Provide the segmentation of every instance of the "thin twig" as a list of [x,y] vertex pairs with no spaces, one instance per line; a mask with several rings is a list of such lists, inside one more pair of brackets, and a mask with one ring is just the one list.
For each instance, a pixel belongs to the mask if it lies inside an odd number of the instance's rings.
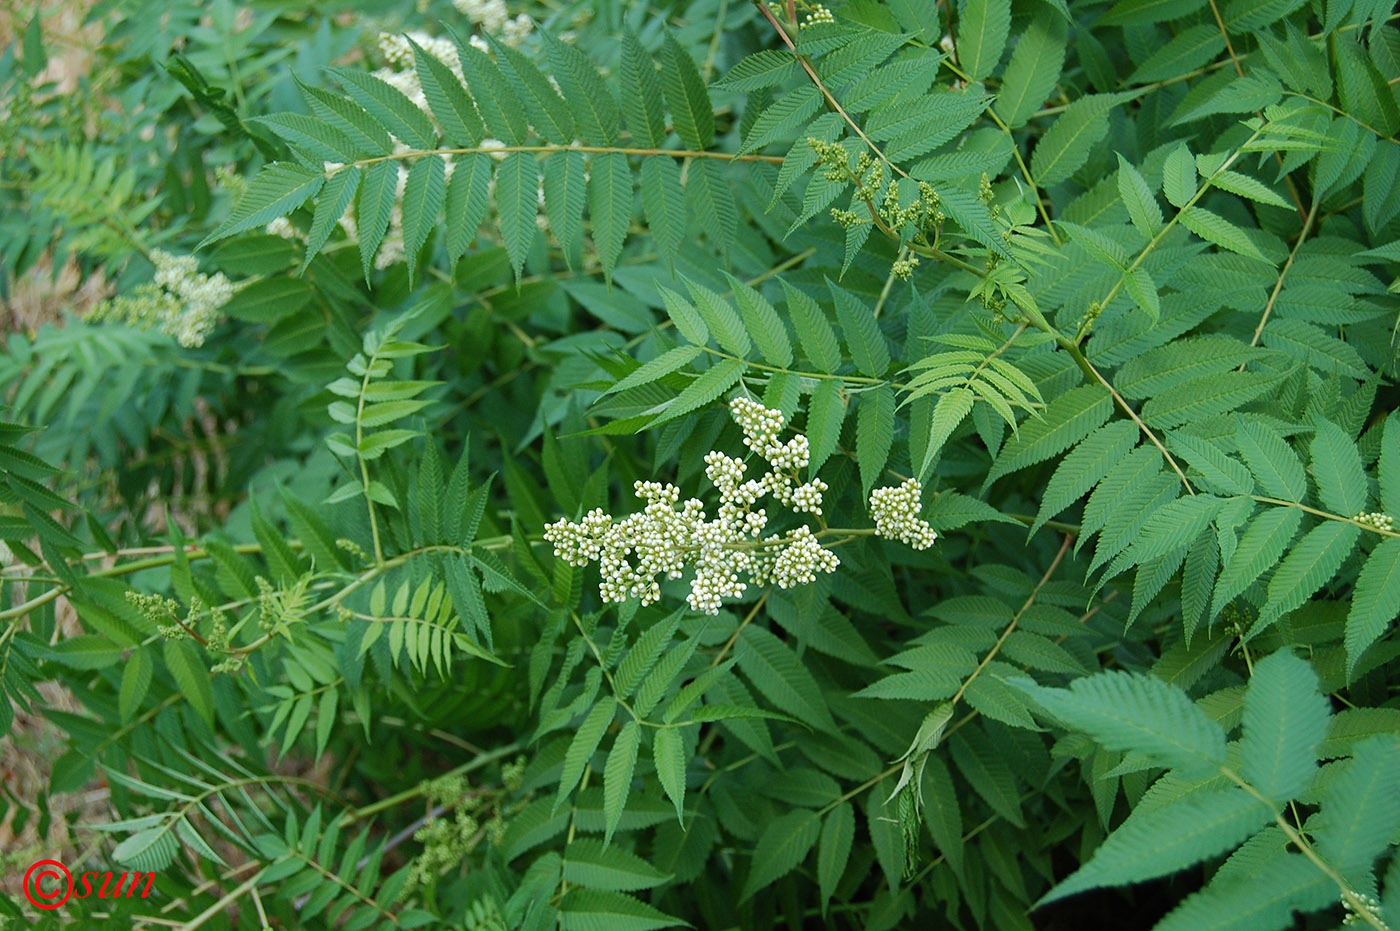
[[[1315,197],[1312,206],[1307,212],[1303,227],[1282,268],[1252,337],[1250,346],[1254,347],[1258,344],[1281,290],[1286,276],[1311,229],[1317,214],[1321,198]],[[1242,371],[1246,365],[1242,362],[1238,370]]]

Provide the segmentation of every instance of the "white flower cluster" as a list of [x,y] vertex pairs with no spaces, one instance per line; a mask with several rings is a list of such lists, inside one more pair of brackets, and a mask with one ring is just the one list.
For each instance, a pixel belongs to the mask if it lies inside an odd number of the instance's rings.
[[1383,532],[1390,532],[1394,530],[1394,519],[1384,512],[1360,512],[1352,519],[1358,523],[1365,524]]
[[219,309],[234,295],[233,283],[223,274],[206,275],[198,272],[198,261],[190,255],[177,256],[155,249],[151,257],[156,267],[153,284],[136,288],[131,295],[122,295],[97,307],[86,316],[91,320],[116,319],[133,326],[156,327],[162,332],[176,338],[180,345],[189,348],[201,346],[218,323]]
[[509,16],[504,0],[454,0],[453,4],[457,11],[487,31],[493,33],[501,31]]
[[511,18],[504,0],[454,0],[454,6],[458,11],[487,32],[501,34],[503,42],[511,46],[517,46],[524,37],[531,33],[533,25],[528,15],[523,13]]
[[938,536],[927,522],[918,516],[922,489],[920,481],[910,478],[900,485],[872,490],[869,503],[871,513],[876,525],[878,535],[887,539],[897,540],[917,549],[925,549],[931,546]]
[[694,610],[717,615],[723,599],[741,596],[748,587],[741,574],[754,584],[775,584],[784,589],[814,581],[819,573],[834,572],[840,560],[804,525],[785,535],[761,536],[768,523],[768,511],[754,506],[767,493],[795,511],[820,514],[821,494],[827,487],[820,479],[796,486],[797,470],[809,465],[808,439],[800,435],[784,444],[778,438],[786,423],[782,414],[740,397],[730,403],[731,415],[744,431],[746,444],[773,468],[760,479],[745,479],[747,463],[713,450],[705,458],[707,477],[720,494],[717,518],[708,520],[703,502],[693,497],[680,504],[680,489],[671,484],[637,481],[633,490],[645,504],[643,510],[618,520],[596,508],[577,523],[563,520],[547,525],[544,538],[554,546],[555,555],[578,567],[598,560],[601,574],[600,596],[611,603],[637,597],[646,605],[660,600],[659,576],[680,579],[688,563],[695,572],[687,602]]
[[230,280],[221,272],[210,276],[198,272],[198,263],[194,256],[187,255],[177,256],[155,249],[152,256],[156,266],[154,281],[169,293],[178,296],[181,306],[174,320],[163,321],[162,330],[176,337],[181,345],[187,347],[201,346],[218,321],[218,310],[232,298],[234,289]]

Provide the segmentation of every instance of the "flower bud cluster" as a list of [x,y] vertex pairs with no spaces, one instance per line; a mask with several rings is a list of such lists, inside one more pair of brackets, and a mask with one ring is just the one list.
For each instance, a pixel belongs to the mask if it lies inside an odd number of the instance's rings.
[[832,12],[822,4],[818,3],[813,6],[811,10],[805,17],[801,23],[800,28],[806,28],[818,24],[831,24],[835,22]]
[[[853,201],[863,201],[883,229],[902,237],[906,228],[913,226],[915,239],[927,244],[936,242],[939,230],[947,220],[938,192],[926,181],[916,182],[917,198],[907,204],[902,203],[902,196],[909,186],[898,183],[898,178],[886,185],[885,164],[866,151],[858,153],[854,168],[850,163],[850,154],[841,143],[824,141],[816,137],[808,137],[806,142],[815,155],[827,181],[853,186]],[[859,210],[831,208],[830,214],[836,223],[847,229],[873,221]],[[917,258],[897,261],[893,270],[897,277],[906,280],[912,275]],[[990,182],[984,174],[984,191],[989,203],[992,196]]]
[[183,608],[177,600],[156,594],[150,594],[134,591],[128,591],[124,594],[128,602],[149,622],[155,625],[160,636],[168,640],[184,639],[187,635],[187,631],[178,620]]
[[1367,925],[1375,926],[1382,915],[1380,902],[1375,896],[1351,890],[1351,896],[1342,896],[1342,903],[1345,913],[1342,923],[1344,927]]
[[786,425],[781,411],[769,410],[746,398],[740,397],[730,402],[731,415],[744,432],[746,446],[768,462],[772,470],[760,480],[760,486],[786,507],[818,516],[822,514],[822,495],[829,488],[820,478],[814,478],[806,484],[796,484],[800,471],[810,464],[810,445],[807,436],[798,434],[784,444],[777,438]]
[[1394,532],[1394,519],[1384,512],[1360,512],[1352,519],[1358,523],[1364,524],[1382,532]]
[[235,290],[232,282],[223,274],[206,275],[198,272],[198,261],[191,255],[178,256],[155,249],[151,256],[156,268],[153,284],[138,286],[130,295],[121,295],[94,308],[86,317],[90,320],[115,319],[132,326],[157,327],[161,332],[176,338],[180,345],[189,348],[201,346],[218,323],[219,309],[231,299]]
[[822,166],[825,179],[832,182],[850,181],[849,153],[840,142],[827,142],[815,137],[808,137],[806,141]]
[[918,516],[922,489],[920,481],[910,478],[900,485],[871,490],[869,505],[879,536],[902,542],[916,549],[925,549],[931,546],[937,537],[930,524]]
[[741,397],[730,403],[731,416],[744,432],[745,444],[771,467],[760,478],[746,478],[747,463],[714,450],[705,456],[706,476],[718,492],[720,501],[716,518],[708,518],[704,503],[695,497],[681,502],[679,488],[671,484],[637,481],[633,492],[645,503],[642,510],[619,520],[596,508],[577,522],[561,520],[547,526],[544,538],[554,546],[555,555],[575,566],[600,563],[600,598],[613,603],[636,597],[647,605],[660,599],[660,577],[679,580],[688,566],[695,571],[687,601],[693,610],[716,615],[724,599],[741,596],[750,584],[778,584],[782,589],[814,581],[818,574],[833,572],[840,562],[805,525],[788,534],[763,536],[770,515],[755,504],[767,494],[792,510],[820,515],[826,484],[818,478],[801,484],[798,472],[811,463],[808,439],[800,434],[785,442],[779,438],[787,423],[783,414]]
[[892,265],[892,274],[899,279],[903,281],[908,281],[913,276],[914,270],[919,264],[919,257],[912,255],[906,258],[896,260]]

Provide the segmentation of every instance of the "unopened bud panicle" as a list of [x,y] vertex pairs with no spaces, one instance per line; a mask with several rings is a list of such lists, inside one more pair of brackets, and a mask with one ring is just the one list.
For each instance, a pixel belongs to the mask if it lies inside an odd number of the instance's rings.
[[[818,575],[835,571],[841,561],[806,524],[784,534],[762,535],[770,520],[767,509],[755,506],[766,495],[794,513],[820,516],[827,484],[817,477],[803,482],[799,473],[811,464],[810,442],[800,433],[785,441],[780,438],[787,425],[783,414],[741,396],[729,402],[731,416],[743,431],[745,445],[769,467],[757,478],[748,476],[749,463],[714,450],[705,455],[705,475],[720,497],[715,518],[708,517],[704,503],[696,497],[681,501],[680,489],[673,484],[638,480],[633,491],[644,504],[642,510],[619,520],[596,507],[576,522],[561,519],[547,526],[544,535],[558,557],[578,568],[597,561],[601,575],[599,594],[604,601],[621,602],[633,597],[648,605],[660,600],[660,579],[680,579],[688,567],[694,572],[687,601],[693,610],[716,615],[725,599],[742,596],[750,584],[774,584],[784,589],[815,581]],[[918,519],[919,485],[915,482],[872,495],[872,510],[878,500],[877,534],[923,547],[931,544],[935,535],[927,523]]]

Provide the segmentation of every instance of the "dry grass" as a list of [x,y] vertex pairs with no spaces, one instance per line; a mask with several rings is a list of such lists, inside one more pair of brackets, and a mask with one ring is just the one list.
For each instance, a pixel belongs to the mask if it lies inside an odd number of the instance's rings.
[[[10,299],[4,303],[0,326],[7,330],[17,329],[32,332],[43,323],[58,320],[64,307],[82,313],[107,296],[109,288],[104,276],[97,274],[83,280],[75,260],[70,257],[61,268],[54,270],[51,256],[46,255],[22,276],[12,283]],[[38,84],[52,83],[56,94],[71,94],[77,89],[79,80],[92,69],[95,48],[102,38],[101,23],[83,24],[94,0],[43,0],[38,6],[48,59],[45,69],[35,78]],[[0,3],[0,48],[8,45],[26,29],[35,14],[34,5],[25,3]]]
[[75,258],[70,255],[55,275],[51,262],[51,255],[46,255],[12,285],[10,298],[1,307],[0,327],[8,332],[17,331],[33,334],[44,323],[60,321],[65,308],[81,315],[102,301],[110,292],[108,281],[100,269],[84,279]]

